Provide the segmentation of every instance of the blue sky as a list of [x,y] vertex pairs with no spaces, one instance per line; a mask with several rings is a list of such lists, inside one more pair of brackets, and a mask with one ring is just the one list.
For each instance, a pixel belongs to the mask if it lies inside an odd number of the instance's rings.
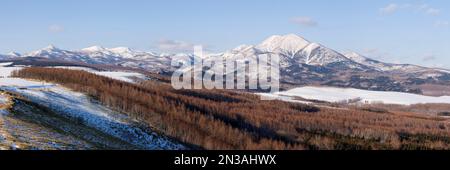
[[257,44],[271,35],[292,33],[302,36],[311,41],[320,43],[338,51],[355,51],[387,62],[407,63],[450,68],[450,0],[430,0],[426,1],[412,0],[313,0],[168,0],[76,0],[1,0],[0,5],[0,53],[6,53],[11,51],[26,52],[42,48],[50,44],[65,49],[79,49],[94,45],[99,45],[107,47],[125,46],[144,51],[181,51],[189,49],[193,44],[201,44],[206,46],[208,50],[218,52],[233,48],[242,44]]

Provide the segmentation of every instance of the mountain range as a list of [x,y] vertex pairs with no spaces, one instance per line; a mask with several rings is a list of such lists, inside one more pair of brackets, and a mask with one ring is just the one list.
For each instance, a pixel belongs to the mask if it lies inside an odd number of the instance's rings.
[[[282,88],[287,89],[298,86],[307,85],[322,85],[344,87],[384,91],[396,91],[416,93],[427,93],[427,85],[447,87],[450,85],[450,70],[430,68],[408,64],[393,64],[375,60],[354,52],[346,53],[341,53],[318,43],[312,42],[302,37],[292,34],[287,35],[275,35],[270,37],[261,43],[256,45],[242,45],[236,48],[223,53],[207,56],[204,58],[222,57],[240,60],[255,57],[260,54],[266,54],[277,55],[280,59],[280,69]],[[150,52],[137,51],[126,47],[106,48],[99,46],[95,46],[78,50],[63,50],[51,45],[48,47],[22,55],[14,52],[4,55],[0,55],[0,60],[8,60],[20,58],[41,58],[91,64],[104,64],[141,69],[151,72],[165,73],[173,71],[170,65],[172,58],[176,55],[182,55],[190,58],[197,57],[192,54],[171,54],[165,53],[161,54]]]

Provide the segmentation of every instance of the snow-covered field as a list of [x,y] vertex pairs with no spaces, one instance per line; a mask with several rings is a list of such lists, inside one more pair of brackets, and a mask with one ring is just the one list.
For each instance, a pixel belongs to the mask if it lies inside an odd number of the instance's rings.
[[0,78],[6,78],[10,76],[12,72],[16,70],[20,70],[22,68],[20,67],[4,67],[11,64],[12,63],[10,63],[0,63]]
[[[133,72],[115,71],[97,71],[93,69],[84,67],[74,67],[58,66],[56,67],[51,67],[54,68],[62,68],[76,70],[81,70],[96,74],[101,76],[108,77],[113,79],[131,83],[135,82],[134,78],[145,80],[148,78],[144,75],[140,73]],[[37,83],[20,79],[14,78],[10,78],[11,74],[13,71],[22,69],[24,67],[5,67],[12,64],[13,63],[0,63],[0,86],[22,86],[20,87],[27,86],[33,86],[44,85],[41,83]]]
[[101,76],[108,77],[113,79],[131,83],[133,83],[135,82],[133,78],[137,78],[139,79],[146,80],[147,78],[146,76],[140,73],[133,72],[115,71],[99,71],[89,68],[85,67],[65,66],[58,66],[56,67],[51,67],[54,68],[61,68],[75,70],[80,70],[85,71],[96,74]]
[[146,129],[141,127],[137,122],[125,115],[111,110],[99,104],[92,101],[84,94],[71,91],[61,87],[54,87],[48,90],[7,88],[6,90],[18,93],[24,96],[34,102],[49,108],[67,118],[72,120],[76,120],[83,125],[94,128],[105,133],[125,141],[127,141],[134,145],[144,149],[180,149],[185,148],[181,145],[177,144]]
[[14,78],[0,78],[0,86],[9,86],[29,88],[45,88],[51,86],[53,86],[53,84],[46,83],[34,81],[24,80],[26,79]]
[[12,62],[3,62],[5,63],[0,63],[0,66],[4,67],[2,66],[7,66],[13,64]]
[[111,78],[113,79],[122,81],[131,83],[136,82],[132,79],[134,78],[143,79],[143,80],[147,79],[145,75],[139,73],[131,72],[92,72],[95,74]]
[[44,88],[50,86],[52,86],[52,84],[40,82],[32,81],[27,80],[19,78],[12,78],[10,77],[13,71],[22,69],[24,67],[5,67],[13,63],[0,63],[0,86],[14,87],[23,88]]
[[274,95],[280,97],[299,97],[307,99],[324,101],[331,102],[339,102],[357,99],[360,99],[360,102],[365,103],[375,103],[396,104],[407,105],[425,103],[445,103],[450,104],[450,96],[433,97],[407,93],[397,92],[393,92],[373,91],[348,88],[321,87],[320,87],[305,86],[307,87],[303,87],[292,89],[287,91],[275,93]]
[[279,100],[287,102],[299,103],[308,104],[312,104],[312,102],[303,101],[299,100],[295,100],[294,97],[290,96],[282,95],[275,93],[255,93],[260,96],[261,96],[261,99],[264,100]]
[[[148,128],[146,128],[131,118],[121,113],[111,110],[92,100],[84,94],[72,91],[68,89],[55,85],[36,81],[32,81],[19,78],[8,78],[13,70],[22,69],[19,67],[3,67],[10,64],[5,64],[0,66],[0,71],[3,77],[0,78],[0,89],[5,91],[17,93],[25,97],[33,102],[51,109],[55,112],[68,119],[77,121],[82,126],[90,127],[121,140],[143,149],[182,149],[186,147],[153,132]],[[128,82],[132,82],[131,76],[145,76],[139,73],[117,72],[95,72],[97,74]]]

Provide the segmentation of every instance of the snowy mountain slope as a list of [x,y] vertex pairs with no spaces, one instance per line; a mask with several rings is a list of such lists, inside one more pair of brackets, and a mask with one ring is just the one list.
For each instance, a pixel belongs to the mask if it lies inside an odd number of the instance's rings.
[[[185,55],[191,58],[199,57],[191,54],[159,54],[147,52],[136,51],[127,47],[107,48],[99,46],[95,46],[73,51],[60,49],[52,45],[42,49],[22,55],[20,57],[39,57],[51,59],[92,64],[110,64],[136,68],[141,68],[150,71],[160,72],[165,71],[171,71],[170,62],[174,55]],[[249,56],[267,53],[274,55],[278,55],[282,60],[283,65],[288,66],[303,63],[310,65],[325,65],[337,62],[346,62],[352,65],[351,68],[360,68],[357,63],[353,62],[345,57],[341,54],[317,43],[312,43],[302,37],[292,34],[283,36],[277,35],[270,37],[261,43],[255,46],[249,46],[243,45],[225,53],[219,54],[219,56],[231,56],[234,58],[239,56],[232,56],[238,54],[244,54],[244,56]],[[4,55],[4,59],[11,57],[18,57],[19,53],[12,55]]]
[[377,70],[382,71],[403,71],[412,73],[413,72],[419,72],[423,71],[430,70],[429,68],[413,65],[407,64],[396,64],[386,63],[372,59],[371,59],[360,54],[353,52],[349,52],[351,53],[345,53],[344,56],[351,60]]
[[349,52],[351,53],[345,53],[345,56],[350,59],[354,61],[364,65],[380,71],[400,72],[409,73],[424,73],[420,76],[427,78],[428,77],[434,77],[432,76],[426,76],[429,75],[433,75],[434,72],[434,76],[435,78],[437,74],[441,76],[450,73],[450,71],[445,69],[431,68],[409,64],[397,64],[387,63],[368,58],[360,54],[353,52]]
[[[303,64],[318,66],[324,66],[336,63],[341,63],[348,68],[363,69],[371,69],[381,71],[424,71],[425,67],[403,64],[392,64],[382,62],[368,58],[356,53],[350,53],[342,54],[318,43],[311,42],[300,36],[292,34],[286,35],[275,35],[268,38],[259,44],[255,45],[242,45],[234,49],[215,56],[224,56],[228,58],[233,58],[251,56],[265,53],[279,56],[282,62],[282,66],[288,67],[292,65]],[[190,57],[196,57],[191,54],[159,54],[148,52],[137,51],[126,47],[106,48],[99,46],[94,46],[78,50],[63,50],[51,45],[42,49],[22,55],[18,53],[12,52],[6,55],[0,55],[0,59],[7,59],[21,57],[39,57],[52,59],[86,63],[93,64],[110,64],[136,68],[141,68],[146,70],[159,72],[164,71],[171,71],[170,64],[171,59],[176,55],[186,55]],[[441,71],[437,69],[434,71]]]
[[[12,63],[7,63],[0,63],[0,90],[19,95],[36,104],[50,109],[59,116],[64,117],[64,121],[60,121],[60,119],[46,115],[32,114],[27,114],[31,111],[26,108],[32,107],[23,102],[16,102],[14,109],[33,120],[39,120],[39,123],[53,125],[58,124],[56,128],[70,134],[75,134],[79,137],[92,143],[96,143],[107,148],[124,149],[185,149],[183,145],[153,132],[150,128],[127,116],[125,114],[114,111],[94,101],[89,97],[84,94],[75,92],[57,85],[53,84],[19,78],[10,78],[12,71],[24,68],[19,66],[9,67]],[[110,72],[98,71],[82,67],[59,67],[61,68],[83,70],[107,77],[127,82],[135,82],[130,78],[135,77],[145,79],[145,76],[139,73],[127,72]],[[43,144],[39,140],[35,144],[31,138],[25,146],[40,146],[36,148],[51,149],[59,148]],[[59,135],[61,139],[65,138],[64,135],[39,127],[34,127],[43,130],[40,132],[54,137]],[[13,132],[21,137],[34,138],[40,135],[31,136],[26,132],[16,128]],[[0,107],[8,100],[3,100],[3,95],[0,95]],[[66,143],[60,143],[54,140],[62,148],[66,148]],[[85,145],[76,148],[95,148],[94,146]],[[0,121],[13,120],[10,118],[6,118],[0,117]],[[24,128],[32,125],[21,123]],[[36,108],[30,110],[34,113]],[[68,142],[73,140],[68,138]],[[53,137],[47,137],[49,140]],[[14,119],[15,122],[20,121]]]
[[266,52],[273,52],[284,53],[285,55],[292,56],[299,52],[299,51],[303,49],[311,43],[307,40],[301,37],[294,34],[290,34],[285,36],[275,35],[270,37],[264,41],[260,44],[256,46],[256,48]]
[[408,64],[396,64],[386,63],[365,57],[356,53],[351,53],[343,54],[318,43],[311,42],[299,36],[290,34],[283,36],[272,36],[258,45],[253,46],[249,45],[240,46],[223,54],[222,57],[238,61],[247,58],[256,58],[261,54],[269,54],[280,58],[281,79],[282,85],[289,89],[299,85],[303,85],[318,84],[331,86],[348,87],[373,90],[421,93],[421,89],[413,87],[414,85],[430,83],[431,84],[446,84],[450,85],[450,74],[444,70],[434,69]]
[[[238,59],[241,57],[249,57],[261,54],[266,54],[277,55],[281,60],[281,64],[282,68],[294,65],[303,64],[315,66],[339,65],[341,67],[365,70],[390,71],[424,71],[425,67],[403,64],[394,64],[386,63],[371,59],[355,53],[349,53],[343,54],[329,48],[318,43],[311,42],[300,36],[292,34],[286,35],[275,35],[268,38],[259,44],[255,45],[242,45],[236,48],[214,56],[219,56]],[[148,52],[137,51],[126,47],[106,48],[99,46],[94,46],[78,50],[63,50],[51,45],[42,49],[22,55],[13,52],[7,55],[1,55],[0,59],[5,59],[21,57],[37,57],[93,64],[110,64],[143,69],[156,72],[173,71],[170,66],[171,60],[175,55],[185,55],[191,58],[199,57],[191,54],[159,54]]]
[[126,47],[108,48],[97,46],[90,47],[79,50],[72,51],[60,49],[54,46],[50,45],[51,46],[20,56],[23,57],[38,57],[56,60],[61,60],[65,61],[85,63],[90,64],[96,64],[115,65],[128,67],[145,69],[145,70],[153,72],[160,72],[170,70],[171,57],[163,55],[158,55],[151,53],[136,51]]
[[[304,83],[308,83],[311,79],[325,79],[332,74],[336,72],[329,68],[344,70],[354,69],[359,71],[370,69],[365,66],[351,60],[339,53],[335,51],[317,43],[312,43],[305,39],[296,35],[291,34],[283,36],[278,35],[270,37],[258,45],[242,45],[232,50],[230,50],[220,55],[212,56],[207,59],[224,58],[232,61],[243,62],[250,60],[250,59],[255,60],[262,54],[280,58],[280,67],[281,75],[285,78],[281,80],[285,82],[289,81],[294,84],[298,84],[301,79]],[[257,65],[249,65],[250,69],[255,70],[257,69],[251,67],[257,67]],[[256,76],[256,74],[250,74],[247,76]],[[300,78],[296,76],[304,76],[304,78]],[[308,79],[305,81],[302,79]]]
[[88,56],[82,55],[76,52],[65,50],[60,49],[52,45],[49,45],[49,46],[39,50],[23,55],[23,57],[39,57],[51,59],[56,60],[62,60],[76,62],[83,62],[91,64],[95,64],[94,59]]
[[313,65],[321,65],[321,66],[333,63],[344,62],[346,62],[354,68],[360,68],[362,67],[357,64],[353,61],[348,59],[341,54],[335,51],[316,43],[311,43],[303,50],[300,53],[299,58],[303,58],[304,60],[304,64]]
[[0,54],[0,60],[6,60],[15,58],[20,57],[20,54],[19,53],[11,52],[5,55]]
[[[140,123],[124,114],[116,112],[92,100],[87,96],[81,93],[74,92],[65,88],[54,85],[41,82],[33,81],[17,78],[0,78],[0,90],[10,93],[18,94],[30,101],[39,105],[50,109],[54,112],[68,120],[75,121],[69,124],[57,121],[60,119],[50,118],[46,117],[45,121],[56,121],[56,123],[61,123],[61,126],[55,127],[72,134],[76,133],[86,140],[108,146],[117,143],[106,139],[110,136],[124,144],[132,146],[141,149],[184,149],[184,146],[165,137],[155,133]],[[90,129],[101,132],[100,137],[96,135],[92,136]],[[89,127],[87,132],[89,135],[82,133],[84,127]],[[22,112],[27,113],[23,108],[17,108]],[[122,148],[118,145],[110,147],[117,148]],[[130,146],[122,146],[125,149]],[[38,115],[27,115],[34,117]]]
[[[206,60],[210,60],[220,57],[236,61],[247,61],[250,59],[256,59],[259,55],[264,54],[280,57],[280,62],[281,84],[287,86],[283,88],[292,88],[300,85],[319,84],[331,86],[360,88],[372,90],[391,90],[409,92],[420,92],[420,89],[413,89],[412,86],[428,84],[450,85],[450,71],[443,69],[437,69],[405,64],[392,64],[379,61],[365,57],[356,53],[348,53],[344,54],[327,47],[321,44],[309,41],[302,37],[292,34],[286,35],[275,35],[268,38],[259,44],[253,45],[242,45],[222,53],[203,56]],[[158,54],[150,52],[143,52],[134,50],[126,47],[106,48],[99,46],[95,46],[73,51],[59,49],[53,46],[50,46],[43,49],[20,56],[23,57],[37,57],[74,62],[93,64],[114,65],[125,67],[143,69],[151,72],[164,73],[170,73],[176,69],[170,66],[172,58],[181,56],[191,60],[197,60],[201,56],[195,56],[191,54]],[[17,57],[17,54],[8,56],[13,56]],[[252,65],[249,67],[254,67],[257,65]],[[190,61],[181,61],[185,63]]]
[[148,129],[142,128],[139,123],[124,115],[111,110],[105,107],[91,101],[86,95],[68,90],[60,87],[55,87],[47,90],[31,89],[26,89],[6,88],[5,90],[17,93],[22,95],[35,103],[45,106],[69,119],[77,120],[82,125],[94,128],[102,132],[110,135],[143,149],[180,149],[184,148],[183,145],[178,144],[171,141],[152,132]]
[[292,34],[283,36],[277,35],[268,38],[261,43],[255,46],[247,45],[243,45],[236,48],[223,54],[227,58],[239,58],[239,56],[234,56],[232,55],[255,56],[261,54],[268,54],[275,55],[280,57],[282,67],[287,67],[293,65],[304,64],[311,65],[324,66],[332,63],[345,62],[352,68],[362,68],[363,66],[349,59],[343,55],[318,43],[313,43],[299,36]]

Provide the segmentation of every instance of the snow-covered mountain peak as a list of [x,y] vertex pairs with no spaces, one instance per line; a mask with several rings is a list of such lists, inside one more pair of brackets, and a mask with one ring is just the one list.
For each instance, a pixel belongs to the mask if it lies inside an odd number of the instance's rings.
[[124,47],[115,47],[117,48],[113,48],[109,49],[109,51],[120,54],[129,53],[134,53],[134,50],[130,49],[132,48]]
[[19,57],[22,55],[20,53],[14,52],[10,52],[6,55],[14,57]]
[[283,35],[285,36],[276,35],[272,36],[267,39],[260,44],[256,46],[242,45],[232,50],[227,55],[227,57],[232,57],[236,58],[240,56],[254,56],[261,53],[269,53],[280,56],[284,66],[288,66],[301,64],[316,65],[327,65],[333,63],[342,62],[346,62],[352,65],[351,68],[359,68],[358,63],[353,63],[348,59],[341,54],[318,43],[309,42],[309,41],[297,35],[293,34]]
[[104,51],[107,49],[101,46],[92,46],[90,47],[81,49],[81,51],[86,52],[99,52]]
[[97,56],[102,55],[118,56],[128,58],[132,58],[137,55],[142,55],[146,54],[144,53],[137,52],[127,47],[106,48],[105,48],[101,46],[93,46],[87,48],[81,49],[81,52],[86,53],[93,53],[97,55]]
[[52,45],[49,45],[46,47],[41,50],[49,51],[52,51],[59,50],[57,47],[51,44]]
[[162,57],[169,57],[175,55],[171,53],[160,53],[159,56]]
[[[311,42],[295,34],[289,34],[287,35],[275,35],[270,37],[258,45],[242,45],[226,52],[218,54],[203,53],[203,58],[217,57],[232,58],[230,59],[241,60],[247,58],[254,58],[261,54],[268,54],[279,57],[283,68],[294,67],[305,64],[309,66],[321,66],[345,69],[350,69],[371,71],[375,70],[377,71],[406,72],[413,73],[431,71],[425,68],[412,65],[407,65],[386,63],[369,58],[355,52],[345,53],[340,53],[336,51],[318,43]],[[0,58],[29,57],[37,57],[60,60],[88,63],[91,64],[110,64],[136,68],[140,68],[157,72],[170,70],[170,63],[172,58],[181,56],[198,59],[201,56],[195,56],[192,54],[180,54],[156,53],[136,51],[127,47],[106,48],[99,46],[94,46],[75,51],[59,49],[52,45],[47,47],[24,55],[16,53],[10,53],[7,55],[1,55]],[[448,71],[443,71],[439,70],[437,71],[448,73]]]
[[233,49],[232,51],[245,51],[250,49],[255,47],[251,45],[249,45],[243,44],[245,45],[241,45]]
[[64,50],[61,50],[53,45],[50,45],[46,47],[36,51],[26,54],[25,56],[34,56],[47,55],[55,53],[60,53]]
[[276,35],[272,36],[267,39],[257,46],[257,48],[262,50],[265,51],[272,52],[277,51],[286,52],[292,54],[294,54],[306,47],[306,46],[310,44],[310,42],[302,37],[299,36],[294,34],[283,35],[285,36]]

